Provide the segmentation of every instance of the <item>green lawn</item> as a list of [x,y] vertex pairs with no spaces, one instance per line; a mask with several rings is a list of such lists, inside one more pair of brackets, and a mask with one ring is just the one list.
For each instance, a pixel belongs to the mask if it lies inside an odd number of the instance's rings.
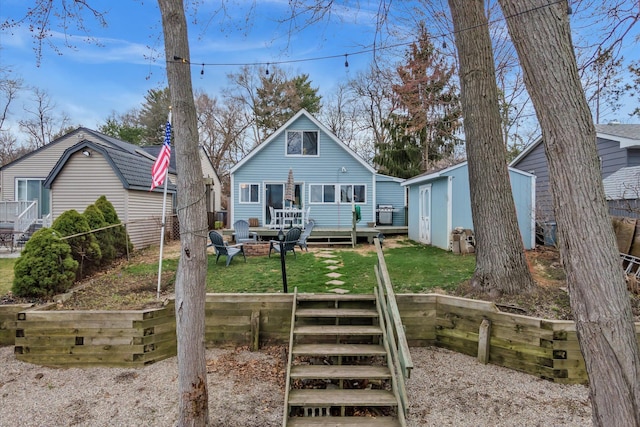
[[[394,289],[400,293],[425,293],[437,288],[449,290],[471,277],[475,267],[475,257],[456,255],[436,248],[413,244],[398,248],[384,248],[385,258]],[[349,250],[337,249],[333,251],[338,269],[333,270],[343,275],[337,279],[346,283],[342,285],[325,285],[331,279],[325,275],[331,272],[327,267],[326,258],[316,256],[312,253],[298,253],[296,258],[290,255],[286,256],[286,268],[289,292],[296,286],[299,292],[324,292],[337,287],[348,290],[353,293],[371,293],[376,283],[374,267],[377,261],[373,245],[370,252],[364,254]],[[277,292],[282,290],[282,280],[280,260],[278,255],[270,257],[248,257],[246,265],[240,257],[236,256],[229,267],[225,267],[223,258],[215,265],[215,256],[210,256],[207,281],[207,292]]]
[[[371,293],[376,284],[374,269],[377,259],[374,245],[363,245],[371,251],[356,251],[338,247],[332,250],[333,258],[321,257],[311,252],[298,252],[295,258],[290,254],[285,259],[289,293],[297,286],[299,292],[325,292],[338,287],[354,293]],[[406,246],[394,248],[384,248],[385,259],[394,288],[398,293],[427,293],[437,288],[450,290],[471,277],[475,267],[475,257],[471,255],[456,255],[442,250],[405,241]],[[216,265],[214,255],[210,253],[208,259],[207,291],[215,293],[252,293],[283,292],[280,255],[248,257],[246,264],[240,256],[236,256],[227,268],[223,256]],[[117,280],[130,283],[155,282],[157,278],[158,263],[130,264],[117,273]],[[15,258],[0,259],[0,295],[6,294],[11,288]],[[178,259],[164,259],[163,264],[164,275],[175,276]],[[342,275],[337,279],[345,283],[341,285],[326,285],[332,279],[326,275],[332,272],[327,265],[334,265],[339,267],[333,271]],[[327,259],[337,261],[332,264],[326,263]]]
[[11,289],[13,281],[13,269],[16,258],[0,258],[0,295],[4,295],[8,293]]

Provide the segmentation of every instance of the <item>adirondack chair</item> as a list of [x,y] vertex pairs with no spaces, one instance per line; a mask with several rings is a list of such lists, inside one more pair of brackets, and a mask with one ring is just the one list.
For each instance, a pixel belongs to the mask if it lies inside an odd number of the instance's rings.
[[239,244],[247,242],[257,242],[257,233],[249,231],[249,223],[244,220],[239,220],[234,223],[233,228],[235,232],[235,242]]
[[315,225],[315,221],[311,220],[306,225],[297,243],[301,250],[303,249],[308,252],[307,241],[307,240],[311,233]]
[[[294,257],[296,257],[295,248],[297,244],[301,234],[302,230],[297,227],[293,227],[286,232],[283,243],[283,248],[284,254],[281,254],[281,256],[286,256],[286,253],[290,251],[294,253]],[[271,252],[274,251],[280,253],[280,242],[277,240],[270,240],[269,257],[271,256]]]
[[216,254],[216,264],[217,264],[219,257],[223,255],[227,257],[226,260],[226,266],[229,266],[230,262],[237,254],[242,254],[246,263],[246,258],[242,244],[234,245],[228,245],[224,240],[222,235],[215,231],[210,231],[209,235],[211,242],[207,247],[213,246]]

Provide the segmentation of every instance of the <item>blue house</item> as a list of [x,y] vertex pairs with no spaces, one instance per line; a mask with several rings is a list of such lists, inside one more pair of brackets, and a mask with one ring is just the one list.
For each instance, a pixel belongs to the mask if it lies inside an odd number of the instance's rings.
[[366,227],[368,223],[376,222],[378,204],[391,205],[393,209],[392,225],[404,226],[405,197],[401,179],[378,174],[375,169],[340,140],[327,128],[305,110],[301,110],[265,141],[230,169],[230,184],[229,225],[240,219],[257,218],[260,226],[266,226],[272,222],[271,209],[281,209],[290,203],[284,198],[290,169],[293,175],[294,187],[292,204],[305,212],[309,211],[308,217],[313,219],[318,227],[329,228],[352,228],[352,205],[359,207],[361,218],[356,227]]
[[[401,184],[408,189],[408,237],[413,240],[445,249],[450,251],[452,231],[456,228],[473,229],[469,183],[468,166],[466,161],[433,173],[428,173],[408,179]],[[518,224],[523,241],[525,249],[532,249],[535,245],[535,186],[536,180],[534,175],[509,167],[510,180],[517,213]]]

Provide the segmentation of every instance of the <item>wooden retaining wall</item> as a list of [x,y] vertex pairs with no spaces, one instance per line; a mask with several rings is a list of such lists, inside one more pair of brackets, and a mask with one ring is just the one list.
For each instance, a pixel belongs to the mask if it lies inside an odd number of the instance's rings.
[[33,307],[33,304],[16,304],[14,305],[0,305],[0,346],[14,345],[15,341],[16,320],[19,313]]
[[[588,378],[584,361],[580,350],[574,321],[548,320],[501,312],[493,303],[481,301],[436,294],[402,294],[396,296],[399,308],[410,346],[433,345],[461,353],[480,358],[479,349],[486,347],[489,363],[521,371],[560,383],[588,383]],[[481,337],[481,326],[489,325],[489,333],[484,343]],[[636,323],[636,333],[640,347],[640,323]]]
[[48,366],[73,366],[77,367],[92,366],[139,367],[176,355],[176,344],[174,305],[171,301],[167,306],[159,309],[120,311],[24,311],[18,314],[15,333],[15,355],[18,360]]
[[[577,340],[574,322],[547,320],[500,312],[492,303],[437,294],[401,294],[396,297],[408,341],[411,346],[433,345],[477,357],[480,349],[486,349],[486,360],[490,363],[525,372],[561,383],[587,383],[587,374]],[[18,360],[50,366],[141,366],[176,355],[174,303],[162,308],[136,311],[43,311],[17,306],[0,306],[0,337],[3,345],[12,345],[11,336],[13,332]],[[289,337],[292,294],[208,294],[206,302],[206,345],[210,347],[231,346],[249,346],[254,349],[261,345],[286,343]],[[640,343],[640,323],[636,323],[636,331]]]

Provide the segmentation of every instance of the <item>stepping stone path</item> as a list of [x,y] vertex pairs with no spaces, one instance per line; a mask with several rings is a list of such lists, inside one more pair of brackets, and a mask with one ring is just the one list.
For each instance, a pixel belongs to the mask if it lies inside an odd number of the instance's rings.
[[[326,268],[331,271],[325,275],[331,279],[324,284],[335,286],[339,286],[344,284],[345,282],[339,279],[343,275],[335,270],[339,270],[340,261],[336,260],[336,256],[331,249],[324,249],[317,253],[316,252],[316,256],[321,258],[325,258],[324,263],[326,264]],[[329,292],[343,293],[347,293],[348,291],[341,289],[334,289]]]

